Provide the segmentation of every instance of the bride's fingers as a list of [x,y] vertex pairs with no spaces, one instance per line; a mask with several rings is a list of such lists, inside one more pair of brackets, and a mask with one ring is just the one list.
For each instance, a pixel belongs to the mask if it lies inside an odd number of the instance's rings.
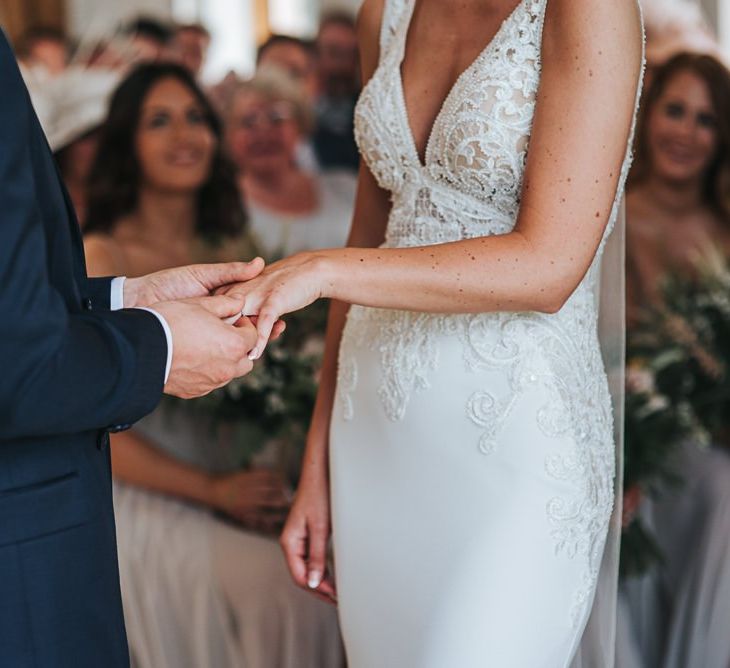
[[259,313],[257,322],[258,338],[255,346],[249,354],[249,359],[255,360],[261,357],[271,337],[275,325],[279,319],[280,314],[268,303],[264,303]]
[[278,320],[275,324],[273,328],[271,336],[271,341],[276,340],[283,334],[286,329],[286,323],[282,320]]
[[330,600],[330,602],[337,602],[337,597],[336,590],[334,580],[328,572],[325,578],[317,589],[316,591],[327,596]]
[[325,579],[327,542],[329,533],[327,526],[315,521],[309,525],[308,559],[307,562],[307,586],[311,589],[318,589]]
[[[272,330],[270,341],[275,341],[285,332],[286,328],[286,322],[283,320],[278,320],[275,324]],[[258,327],[258,316],[250,316],[249,319],[252,324],[256,327]]]
[[288,567],[294,582],[299,586],[303,588],[307,587],[306,541],[306,535],[301,536],[296,534],[286,527],[280,539],[280,544],[284,552]]
[[337,601],[336,597],[328,596],[330,595],[323,594],[316,590],[308,590],[310,594],[311,594],[318,599],[323,602],[332,605],[336,605]]

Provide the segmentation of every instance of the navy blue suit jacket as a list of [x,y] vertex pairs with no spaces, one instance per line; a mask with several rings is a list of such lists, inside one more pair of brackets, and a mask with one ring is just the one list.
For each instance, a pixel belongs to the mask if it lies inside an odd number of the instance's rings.
[[0,30],[0,307],[0,666],[11,668],[112,668],[129,664],[121,605],[112,502],[108,431],[121,430],[155,408],[161,396],[167,351],[163,329],[153,314],[138,310],[109,311],[110,279],[87,278],[81,239],[75,217],[6,38]]

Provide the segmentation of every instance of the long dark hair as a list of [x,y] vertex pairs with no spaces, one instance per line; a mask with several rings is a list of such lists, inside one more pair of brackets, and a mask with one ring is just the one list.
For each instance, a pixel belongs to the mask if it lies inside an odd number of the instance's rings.
[[629,189],[648,178],[651,168],[648,140],[648,128],[650,117],[657,102],[672,79],[681,72],[690,72],[702,80],[708,88],[716,118],[717,151],[706,173],[703,188],[705,203],[723,219],[730,221],[730,71],[718,60],[712,56],[704,54],[680,53],[655,70],[651,86],[645,92],[637,128],[634,165],[629,178]]
[[241,197],[237,188],[235,167],[224,152],[222,125],[210,103],[189,72],[180,65],[172,63],[146,63],[133,70],[116,90],[111,100],[108,116],[100,131],[98,146],[88,182],[88,208],[85,232],[110,232],[122,217],[134,211],[137,205],[142,176],[142,171],[134,148],[143,102],[154,85],[163,79],[174,78],[188,88],[201,106],[207,124],[217,140],[208,178],[199,191],[196,233],[212,241],[238,235],[244,227],[245,217]]

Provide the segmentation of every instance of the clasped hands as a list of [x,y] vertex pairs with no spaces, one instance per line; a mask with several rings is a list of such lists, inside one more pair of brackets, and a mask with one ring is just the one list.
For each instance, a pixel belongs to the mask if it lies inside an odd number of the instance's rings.
[[[124,286],[124,304],[125,308],[144,307],[151,308],[165,319],[171,331],[173,352],[170,373],[164,388],[165,393],[188,399],[204,395],[251,371],[254,359],[259,356],[260,335],[256,325],[256,318],[243,317],[245,301],[239,290],[232,289],[257,277],[264,269],[264,262],[260,257],[248,263],[240,262],[189,266],[160,271],[143,277],[126,279]],[[283,323],[277,319],[269,329],[264,345],[281,334],[284,328]]]

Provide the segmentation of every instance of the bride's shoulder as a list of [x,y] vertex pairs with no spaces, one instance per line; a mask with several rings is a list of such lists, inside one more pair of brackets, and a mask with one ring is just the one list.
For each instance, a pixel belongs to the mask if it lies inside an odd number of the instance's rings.
[[388,0],[364,0],[361,5],[357,18],[357,23],[359,31],[368,31],[377,37],[380,30],[386,2]]
[[379,59],[381,27],[387,0],[364,0],[358,13],[357,20],[357,31],[364,79],[368,78],[376,68]]
[[[578,3],[573,0],[551,0],[546,4],[545,32],[548,39],[552,36],[558,37],[562,40],[576,38],[574,44],[610,42],[617,43],[623,47],[640,46],[642,33],[641,12],[638,0],[616,0],[609,2],[602,0],[582,0]],[[571,43],[562,41],[562,48],[570,47]]]
[[543,35],[543,62],[554,64],[558,70],[573,70],[599,74],[620,71],[630,79],[634,79],[640,68],[642,57],[643,33],[640,8],[637,0],[616,0],[609,2],[602,0],[549,0],[546,7]]

